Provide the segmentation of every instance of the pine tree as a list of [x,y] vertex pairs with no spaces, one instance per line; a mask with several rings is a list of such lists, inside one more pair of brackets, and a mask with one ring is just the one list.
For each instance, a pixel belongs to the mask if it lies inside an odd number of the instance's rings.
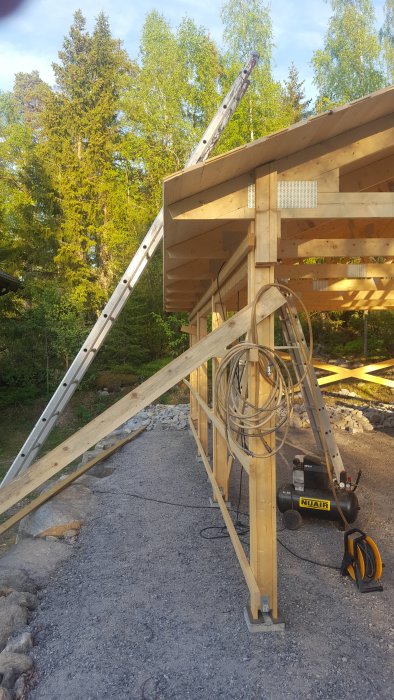
[[307,100],[305,95],[304,84],[305,81],[300,81],[299,74],[296,66],[292,63],[289,69],[288,80],[284,82],[284,87],[282,95],[282,99],[284,107],[288,114],[289,123],[294,123],[306,118],[310,115],[310,109],[311,99]]
[[315,73],[314,82],[318,89],[317,110],[321,111],[335,104],[347,102],[368,94],[380,88],[383,83],[383,77],[379,66],[380,50],[378,36],[375,30],[375,15],[371,0],[331,0],[333,14],[330,19],[325,38],[325,48],[315,52],[312,59],[312,64]]
[[[56,78],[56,91],[51,94],[47,102],[45,113],[48,148],[53,155],[55,177],[62,209],[62,224],[56,261],[72,291],[75,300],[88,310],[98,311],[108,294],[116,265],[113,258],[119,241],[111,241],[115,234],[114,220],[121,204],[123,211],[127,211],[127,182],[121,181],[125,173],[117,167],[117,152],[121,131],[118,114],[122,89],[131,69],[130,61],[118,41],[112,38],[106,17],[101,13],[98,18],[92,36],[87,32],[84,16],[79,10],[74,16],[74,22],[59,54],[60,62],[53,66]],[[127,217],[121,228],[122,244],[126,234]]]

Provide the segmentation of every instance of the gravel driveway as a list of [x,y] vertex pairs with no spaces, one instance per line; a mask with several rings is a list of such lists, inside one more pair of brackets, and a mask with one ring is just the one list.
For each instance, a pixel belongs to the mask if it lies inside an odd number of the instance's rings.
[[[207,507],[210,491],[202,464],[197,462],[195,444],[188,431],[158,430],[144,433],[105,462],[115,470],[109,477],[95,481],[94,489],[98,496],[98,507],[84,527],[73,554],[48,585],[32,627],[36,644],[34,652],[39,680],[28,700],[191,700],[315,699],[392,699],[394,695],[393,666],[394,626],[393,553],[391,529],[394,476],[391,468],[393,439],[386,434],[337,435],[345,463],[354,475],[362,465],[366,490],[359,489],[363,510],[359,526],[368,524],[368,531],[378,541],[386,566],[383,577],[384,593],[360,594],[350,580],[341,578],[338,572],[299,560],[279,545],[280,610],[286,624],[285,633],[249,634],[244,621],[243,608],[247,601],[247,589],[229,539],[205,540],[199,535],[201,528],[223,524],[218,510]],[[308,521],[300,531],[279,533],[280,540],[303,556],[339,566],[341,560],[343,536],[332,523]],[[133,498],[131,493],[200,507],[186,508]],[[310,431],[294,431],[291,438],[312,450]],[[232,504],[238,502],[239,472],[235,470],[232,481]],[[279,465],[279,483],[289,472],[289,466]],[[247,509],[247,496],[243,493],[241,508]]]

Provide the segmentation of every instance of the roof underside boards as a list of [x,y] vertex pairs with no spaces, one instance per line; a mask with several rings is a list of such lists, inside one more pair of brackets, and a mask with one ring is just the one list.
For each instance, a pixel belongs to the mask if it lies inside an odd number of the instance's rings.
[[[318,199],[312,204],[281,204],[281,238],[278,242],[277,279],[293,280],[309,309],[394,308],[393,266],[389,264],[394,258],[393,226],[394,210],[394,86],[333,111],[298,124],[169,177],[164,182],[164,276],[165,308],[169,311],[192,311],[203,294],[222,277],[223,264],[234,256],[250,230],[255,218],[254,187],[256,172],[278,172],[278,188],[281,181],[285,191],[295,183],[306,191],[312,180],[315,184]],[[246,272],[242,285],[238,273],[237,290],[228,290],[228,303],[238,303],[245,296]],[[338,283],[353,272],[357,263],[364,263],[363,278],[357,273],[357,282],[340,289]],[[373,277],[367,263],[376,263],[377,257],[381,267]],[[304,265],[304,259],[318,258],[319,265]],[[325,274],[329,280],[337,280],[336,288],[324,284]],[[305,279],[295,267],[306,270]],[[338,270],[336,278],[332,276],[335,263]],[[320,284],[312,284],[314,278]]]
[[10,291],[15,291],[23,285],[19,280],[5,272],[0,269],[0,297]]

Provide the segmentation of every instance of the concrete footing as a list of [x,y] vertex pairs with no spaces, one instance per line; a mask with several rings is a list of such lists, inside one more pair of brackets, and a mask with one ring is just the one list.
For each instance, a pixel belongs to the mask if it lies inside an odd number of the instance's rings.
[[246,606],[244,609],[244,616],[249,632],[254,633],[279,632],[285,632],[285,623],[279,618],[273,619],[270,613],[265,613],[259,612],[259,616],[257,620],[253,619],[251,614],[250,607]]

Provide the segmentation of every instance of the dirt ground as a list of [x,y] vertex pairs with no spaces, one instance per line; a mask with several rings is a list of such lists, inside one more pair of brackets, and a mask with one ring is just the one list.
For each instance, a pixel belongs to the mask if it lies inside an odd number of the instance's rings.
[[[115,472],[94,484],[99,505],[83,529],[73,554],[48,584],[32,626],[36,644],[34,649],[38,681],[28,700],[116,700],[244,700],[297,698],[335,700],[394,697],[393,654],[394,649],[392,507],[394,488],[392,435],[377,433],[336,435],[346,467],[354,477],[360,467],[363,473],[359,494],[361,510],[358,522],[378,542],[384,562],[383,592],[360,594],[351,580],[342,578],[337,571],[300,560],[278,544],[280,611],[286,625],[285,633],[249,634],[243,617],[248,591],[229,539],[203,539],[199,532],[207,526],[222,526],[220,511],[208,507],[210,491],[203,465],[196,460],[196,446],[188,431],[156,430],[143,434],[107,461]],[[278,516],[278,539],[300,556],[339,567],[342,557],[343,535],[334,524],[309,519],[298,532],[285,530]],[[278,466],[278,483],[288,482],[294,449],[288,448]],[[313,451],[311,431],[293,431],[290,439],[305,451]],[[240,471],[235,468],[231,485],[231,504],[238,502]],[[247,513],[247,481],[244,477],[240,509]],[[138,498],[134,495],[169,502],[173,505]]]

